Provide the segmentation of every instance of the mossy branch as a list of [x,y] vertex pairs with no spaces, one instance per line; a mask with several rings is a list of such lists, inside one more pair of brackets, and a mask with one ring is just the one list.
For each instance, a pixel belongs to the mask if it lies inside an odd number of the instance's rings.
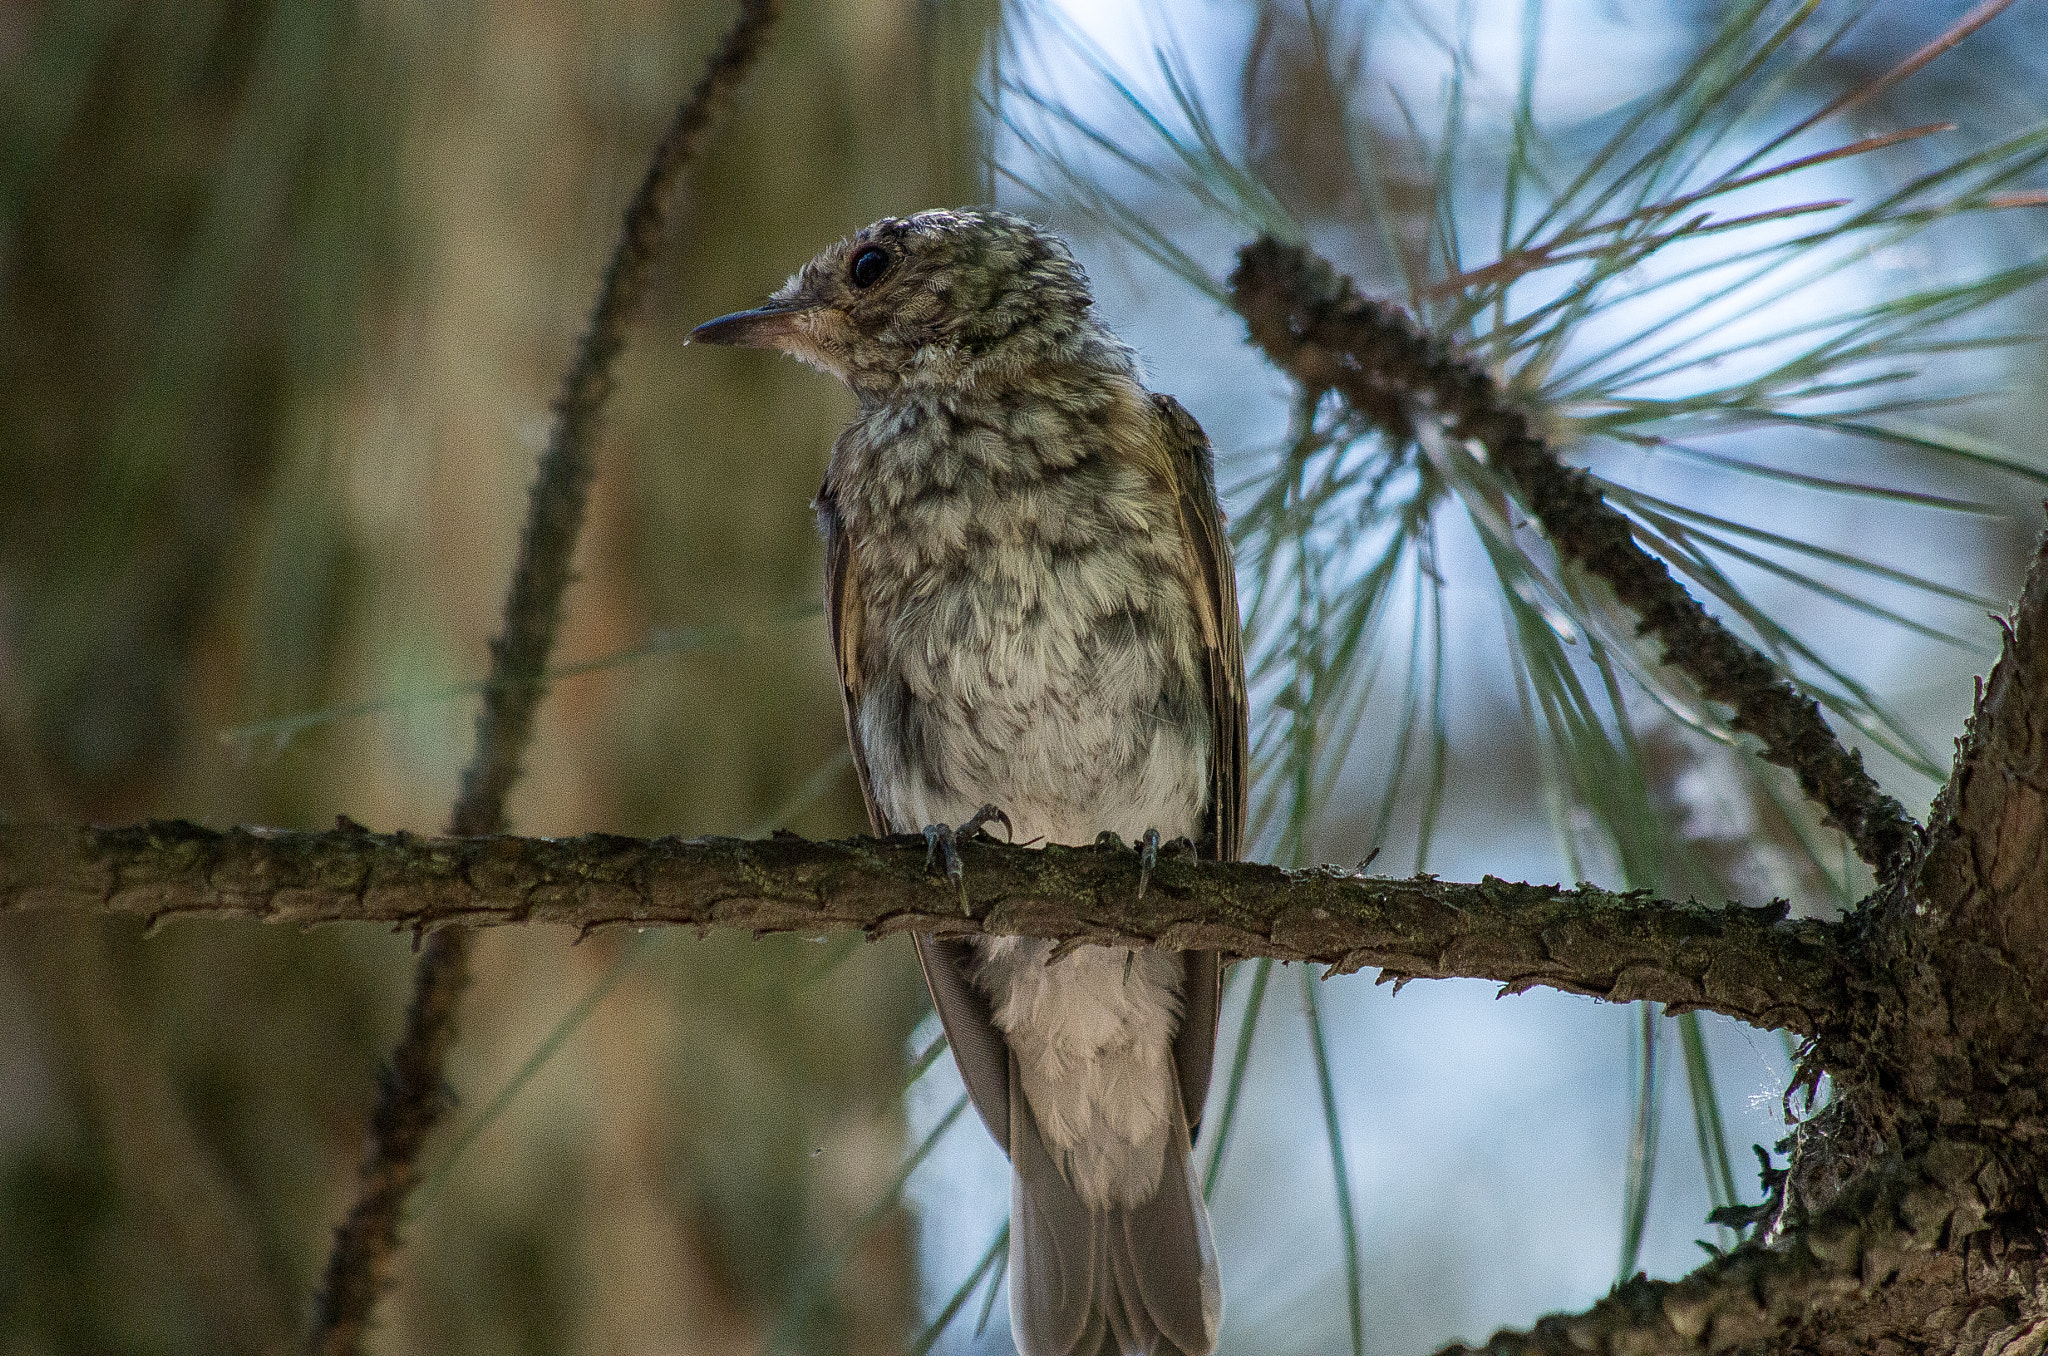
[[1385,979],[1470,977],[1500,982],[1508,993],[1543,987],[1619,1001],[1647,1000],[1726,1013],[1753,1024],[1809,1034],[1841,1020],[1849,986],[1834,924],[1787,919],[1785,907],[1679,904],[1594,888],[1373,878],[1327,868],[1290,872],[1254,863],[1214,863],[1164,854],[1142,901],[1137,896],[1137,854],[1118,845],[1032,850],[980,839],[963,845],[968,906],[927,864],[925,843],[917,837],[816,842],[782,834],[765,840],[586,837],[568,839],[430,838],[349,828],[325,833],[206,829],[180,821],[121,828],[0,826],[0,910],[59,908],[138,915],[156,923],[191,915],[301,924],[364,920],[425,929],[549,922],[589,929],[669,925],[815,934],[854,927],[877,937],[900,931],[1026,935],[1062,941],[1196,947],[1330,965],[1337,974],[1377,966]]

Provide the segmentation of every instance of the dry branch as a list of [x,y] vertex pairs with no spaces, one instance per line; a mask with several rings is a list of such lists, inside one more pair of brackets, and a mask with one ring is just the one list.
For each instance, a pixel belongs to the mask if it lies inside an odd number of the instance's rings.
[[366,920],[426,929],[532,923],[598,927],[676,925],[812,934],[856,927],[875,937],[901,931],[1002,934],[1220,950],[1325,964],[1342,973],[1373,965],[1388,979],[1471,977],[1497,981],[1513,992],[1540,986],[1620,1001],[1641,999],[1726,1013],[1753,1024],[1810,1034],[1840,1022],[1850,986],[1835,925],[1787,919],[1784,907],[1700,906],[1582,887],[1380,879],[1325,868],[1294,872],[1263,865],[1164,857],[1143,900],[1136,898],[1137,855],[1118,845],[1032,850],[981,840],[963,845],[970,913],[962,913],[957,892],[928,868],[922,838],[816,842],[781,834],[771,839],[431,838],[348,829],[325,833],[207,829],[169,822],[115,829],[0,825],[0,909],[61,908],[140,915],[153,922],[188,916],[308,923]]

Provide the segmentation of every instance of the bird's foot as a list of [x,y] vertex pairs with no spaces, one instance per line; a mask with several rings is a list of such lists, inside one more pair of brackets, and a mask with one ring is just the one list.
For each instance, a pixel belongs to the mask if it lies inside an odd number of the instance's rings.
[[940,824],[927,825],[921,830],[927,844],[927,869],[931,868],[936,858],[943,862],[945,875],[958,891],[963,912],[971,915],[964,884],[964,867],[958,849],[958,839],[972,836],[989,823],[1000,822],[1014,841],[1014,828],[1006,813],[993,804],[985,804],[969,819],[957,827]]
[[1156,865],[1161,839],[1158,829],[1148,829],[1141,839],[1138,847],[1139,857],[1139,878],[1137,898],[1143,900],[1152,872]]

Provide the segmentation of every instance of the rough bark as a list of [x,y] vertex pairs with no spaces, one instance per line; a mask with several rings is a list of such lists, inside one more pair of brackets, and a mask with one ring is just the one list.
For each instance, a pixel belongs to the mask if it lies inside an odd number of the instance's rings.
[[1527,1332],[1500,1332],[1482,1349],[1490,1353],[1856,1352],[2034,1356],[2048,1349],[2048,1293],[2041,1261],[2048,1232],[2047,1048],[2040,1037],[2048,1001],[2048,765],[2048,539],[2043,539],[1994,672],[1980,687],[1974,714],[1923,844],[1903,875],[1844,920],[1835,941],[1854,960],[1845,1022],[1825,1025],[1807,1052],[1806,1072],[1834,1079],[1834,1102],[1794,1134],[1789,1168],[1769,1174],[1759,1237],[1676,1283],[1634,1280],[1582,1315],[1546,1317]]
[[[1717,1258],[1677,1283],[1634,1278],[1583,1314],[1546,1317],[1526,1333],[1501,1332],[1479,1349],[1454,1344],[1441,1356],[1549,1356],[1651,1356],[1655,1354],[1788,1349],[1775,1345],[1788,1332],[1811,1327],[1884,1291],[1925,1284],[1955,1265],[1949,1253],[1959,1239],[1982,1235],[1988,1218],[2009,1204],[2011,1184],[1986,1151],[1973,1144],[1940,1140],[1915,1159],[1888,1161],[1866,1175],[1829,1209],[1775,1247],[1746,1247]],[[1999,1333],[2010,1339],[2048,1327],[2031,1320],[2003,1324]],[[2031,1286],[2032,1260],[2024,1268]]]
[[1609,999],[1720,1011],[1756,1025],[1813,1034],[1840,1021],[1857,977],[1838,968],[1836,925],[1787,918],[1785,907],[1681,904],[1587,887],[1381,879],[1326,868],[1295,872],[1251,863],[1216,863],[1164,854],[1142,900],[1136,897],[1137,854],[1119,845],[1033,850],[982,840],[963,844],[969,913],[915,837],[816,843],[783,834],[767,840],[444,838],[376,834],[353,827],[326,833],[205,829],[178,821],[115,829],[0,825],[0,910],[55,908],[140,915],[154,922],[192,915],[300,923],[371,921],[425,929],[548,922],[584,928],[668,925],[814,933],[857,927],[875,938],[902,931],[1028,935],[1063,941],[1137,943],[1316,962],[1342,974],[1373,965],[1385,979],[1472,977],[1499,981],[1509,993],[1540,986]]

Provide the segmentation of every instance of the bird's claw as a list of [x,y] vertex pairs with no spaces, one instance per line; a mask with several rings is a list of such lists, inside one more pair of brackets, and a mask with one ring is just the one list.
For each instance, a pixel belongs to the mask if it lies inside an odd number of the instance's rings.
[[1139,880],[1136,898],[1143,900],[1153,870],[1156,865],[1161,838],[1157,829],[1148,829],[1139,843]]
[[958,850],[958,840],[979,833],[987,824],[1000,822],[1014,841],[1014,828],[1006,813],[992,803],[983,806],[968,820],[956,827],[940,823],[925,826],[921,832],[927,843],[927,870],[932,867],[935,857],[943,862],[945,876],[958,892],[963,913],[971,914],[964,883],[964,865]]
[[931,870],[936,855],[943,854],[945,873],[949,880],[958,881],[963,880],[964,870],[958,853],[955,833],[951,826],[943,824],[932,824],[924,827],[921,832],[927,843],[926,869]]

